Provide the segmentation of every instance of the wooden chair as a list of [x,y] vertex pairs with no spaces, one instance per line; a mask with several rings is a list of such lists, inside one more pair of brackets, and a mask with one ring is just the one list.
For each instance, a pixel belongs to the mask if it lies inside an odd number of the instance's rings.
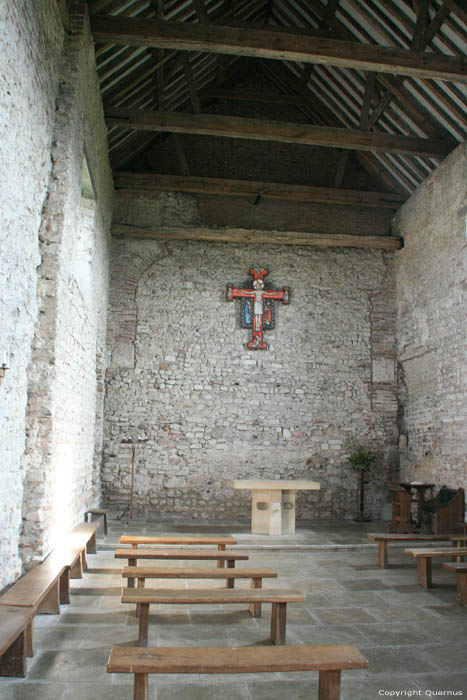
[[402,489],[390,489],[392,497],[392,519],[389,528],[389,532],[402,533],[413,533],[413,527],[411,515],[411,495],[410,490]]
[[462,488],[454,489],[442,486],[437,495],[432,499],[425,501],[422,507],[421,514],[423,527],[431,529],[436,534],[443,534],[457,531],[459,521],[463,521],[465,508],[464,491]]

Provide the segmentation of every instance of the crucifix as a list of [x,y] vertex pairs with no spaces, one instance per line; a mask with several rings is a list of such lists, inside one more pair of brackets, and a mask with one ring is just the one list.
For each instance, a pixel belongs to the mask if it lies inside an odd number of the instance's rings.
[[252,288],[248,288],[246,283],[244,288],[235,288],[231,283],[227,283],[227,301],[231,301],[235,298],[241,298],[241,328],[252,328],[252,340],[247,343],[247,347],[252,350],[266,350],[268,346],[263,339],[263,331],[274,328],[275,322],[275,314],[274,301],[281,301],[285,304],[290,304],[290,287],[283,286],[281,291],[265,289],[264,277],[269,274],[269,269],[264,269],[260,272],[251,267],[248,273],[253,276]]

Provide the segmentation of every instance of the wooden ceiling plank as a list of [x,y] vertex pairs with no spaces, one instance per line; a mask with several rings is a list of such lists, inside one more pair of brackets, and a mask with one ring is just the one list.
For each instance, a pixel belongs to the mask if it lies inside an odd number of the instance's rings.
[[[282,66],[280,68],[276,67],[272,71],[270,62],[263,62],[263,69],[273,82],[277,83],[284,75],[284,83],[283,88],[286,86],[296,93],[303,95],[306,106],[303,111],[308,117],[320,121],[325,124],[340,126],[341,124],[337,118],[335,112],[327,107],[317,95],[309,90],[299,90],[297,78],[292,78],[290,67]],[[385,171],[380,167],[379,158],[374,154],[363,152],[357,152],[356,158],[365,170],[373,176],[375,180],[392,191],[397,191],[405,194],[413,192],[413,188],[408,187],[391,173]]]
[[279,32],[268,29],[241,29],[210,25],[186,24],[114,17],[99,17],[92,18],[92,30],[96,41],[101,42],[144,46],[193,51],[203,51],[300,62],[322,63],[364,70],[393,73],[429,78],[467,82],[466,58],[426,52],[422,54],[412,51],[395,47],[379,46],[326,38]]
[[381,132],[377,133],[331,127],[317,126],[299,123],[283,122],[210,114],[189,114],[178,112],[167,112],[144,110],[112,110],[106,117],[108,125],[147,131],[160,131],[261,140],[361,150],[406,153],[422,156],[443,158],[451,151],[452,144],[437,140]]
[[184,53],[182,57],[182,62],[184,70],[193,111],[198,114],[201,113],[201,105],[199,96],[197,88],[195,83],[193,74],[191,66],[186,53]]
[[209,24],[209,20],[207,10],[204,4],[203,0],[192,0],[194,6],[197,14],[198,19],[201,24]]
[[[391,193],[342,189],[260,181],[201,177],[187,177],[162,174],[122,172],[117,172],[113,174],[117,198],[120,192],[127,193],[131,191],[180,191],[193,193],[234,196],[260,196],[267,199],[275,199],[305,202],[315,202],[327,204],[376,208],[398,209],[407,197]],[[123,199],[128,195],[122,194]]]
[[297,245],[354,247],[370,249],[391,250],[399,250],[402,246],[402,241],[399,237],[390,236],[343,234],[334,234],[314,232],[290,232],[274,230],[249,229],[229,227],[222,228],[161,226],[157,227],[139,227],[114,223],[111,229],[112,235],[116,237],[129,237],[151,239],[207,241],[230,243],[253,244]]

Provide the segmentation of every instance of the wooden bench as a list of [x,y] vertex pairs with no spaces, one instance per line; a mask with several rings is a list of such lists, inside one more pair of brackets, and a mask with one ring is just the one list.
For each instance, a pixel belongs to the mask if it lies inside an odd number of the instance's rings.
[[107,514],[108,510],[100,508],[88,509],[90,510],[85,511],[84,516],[84,522],[88,522],[88,516],[91,515],[91,523],[93,519],[93,516],[97,516],[97,518],[102,517],[103,519],[103,525],[104,535],[107,535],[108,531],[107,522]]
[[[187,560],[210,561],[218,561],[227,562],[227,568],[234,568],[236,560],[248,560],[249,555],[245,553],[236,552],[200,550],[182,549],[137,549],[117,549],[114,554],[115,558],[122,558],[128,560],[128,566],[137,566],[137,559]],[[134,587],[134,579],[128,578],[128,587]]]
[[148,700],[148,674],[154,673],[165,674],[187,673],[194,674],[269,673],[303,671],[319,671],[319,685],[318,696],[319,700],[340,700],[341,670],[363,669],[368,667],[368,660],[352,645],[293,645],[280,647],[245,647],[223,648],[191,647],[161,647],[141,649],[137,647],[118,647],[112,649],[107,666],[107,673],[134,673],[134,700]]
[[[271,624],[271,633],[270,637],[273,644],[285,644],[286,634],[286,615],[287,603],[294,602],[306,602],[305,594],[294,590],[254,589],[191,589],[185,590],[143,589],[125,588],[122,593],[121,603],[133,603],[139,605],[139,646],[147,646],[148,634],[149,610],[150,604],[186,604],[190,605],[207,604],[248,604],[251,614],[251,604],[272,603]],[[257,611],[253,611],[254,616]]]
[[[130,566],[123,569],[122,576],[129,579],[137,579],[138,583],[138,588],[144,588],[145,584],[145,579],[225,579],[227,588],[234,588],[235,579],[251,579],[251,588],[262,588],[262,578],[276,578],[278,574],[269,568],[255,569],[250,569],[226,568],[221,570],[213,568],[198,568],[136,567]],[[258,603],[251,606],[250,611],[257,616],[261,616],[261,604]]]
[[[233,545],[237,544],[237,540],[231,536],[223,537],[197,537],[175,536],[137,536],[123,535],[120,539],[120,544],[131,544],[132,548],[137,548],[140,544],[145,546],[152,545],[193,545],[197,546],[210,545],[218,545],[218,551],[225,551],[226,545]],[[217,563],[218,568],[224,568],[224,561],[220,560]]]
[[462,605],[467,606],[467,562],[447,562],[443,564],[443,568],[456,573],[457,592],[456,597],[457,601]]
[[420,585],[426,588],[432,587],[432,571],[431,560],[434,558],[458,557],[467,555],[467,547],[447,547],[440,549],[406,549],[405,553],[410,555],[416,559],[417,563],[417,580]]
[[368,533],[368,538],[372,541],[376,542],[378,546],[377,562],[380,567],[384,568],[388,568],[388,561],[387,546],[388,542],[402,542],[419,541],[423,542],[428,541],[451,541],[453,544],[455,541],[452,536],[448,535],[418,534],[401,534],[395,533],[391,534],[385,533]]
[[92,552],[95,547],[95,534],[99,523],[79,523],[66,537],[63,543],[56,548],[42,563],[36,565],[14,583],[8,591],[1,596],[0,605],[4,605],[35,608],[37,614],[60,614],[60,604],[66,604],[70,602],[70,578],[83,578],[83,569],[87,569],[86,558],[86,550]]
[[33,657],[33,622],[36,611],[33,607],[21,607],[2,605],[0,609],[0,675],[4,676],[25,677],[27,670],[27,656]]

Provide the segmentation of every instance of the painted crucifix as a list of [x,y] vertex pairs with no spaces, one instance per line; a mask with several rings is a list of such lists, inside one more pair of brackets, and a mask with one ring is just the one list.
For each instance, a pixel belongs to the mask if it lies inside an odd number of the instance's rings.
[[281,301],[285,304],[290,304],[290,287],[283,286],[281,291],[265,289],[264,277],[269,274],[269,269],[264,269],[260,272],[250,267],[249,274],[253,276],[252,286],[248,287],[246,282],[244,288],[235,288],[232,283],[227,283],[227,301],[232,301],[236,298],[241,298],[241,315],[240,320],[241,328],[252,328],[252,340],[247,343],[247,347],[252,350],[266,350],[268,346],[263,339],[263,331],[274,328],[275,322],[275,312],[274,301]]

